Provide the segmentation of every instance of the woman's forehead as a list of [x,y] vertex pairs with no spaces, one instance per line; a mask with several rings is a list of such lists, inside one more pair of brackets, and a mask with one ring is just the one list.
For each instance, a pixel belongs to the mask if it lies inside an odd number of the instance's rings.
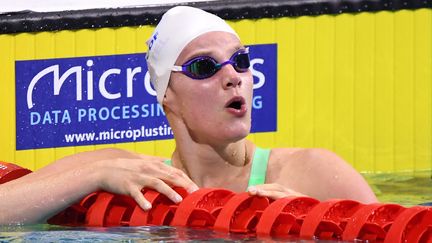
[[210,32],[199,36],[186,45],[179,56],[178,60],[187,59],[194,56],[204,55],[219,56],[224,56],[227,54],[231,54],[237,50],[243,48],[243,46],[238,38],[234,34],[226,32],[221,32]]

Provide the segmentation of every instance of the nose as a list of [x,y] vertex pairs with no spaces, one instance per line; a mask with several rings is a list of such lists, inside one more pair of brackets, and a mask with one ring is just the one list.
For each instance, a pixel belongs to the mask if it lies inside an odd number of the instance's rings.
[[234,88],[238,86],[241,86],[242,82],[241,78],[239,74],[234,68],[233,66],[229,64],[230,65],[224,65],[220,71],[221,73],[222,71],[222,84],[224,89]]

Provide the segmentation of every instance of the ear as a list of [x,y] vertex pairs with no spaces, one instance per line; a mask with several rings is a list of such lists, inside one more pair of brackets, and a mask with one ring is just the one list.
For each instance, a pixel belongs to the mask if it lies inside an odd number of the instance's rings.
[[[168,101],[167,97],[167,93],[171,92],[170,91],[170,87],[167,87],[167,89],[162,100],[162,105],[165,106],[167,105]],[[168,96],[170,96],[169,93]]]
[[174,94],[170,86],[168,86],[162,101],[162,106],[164,110],[165,113],[172,109],[172,100],[174,96]]

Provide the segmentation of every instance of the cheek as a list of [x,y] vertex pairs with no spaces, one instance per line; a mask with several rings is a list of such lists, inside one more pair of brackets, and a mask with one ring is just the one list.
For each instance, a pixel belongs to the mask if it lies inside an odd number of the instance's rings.
[[190,87],[184,92],[187,94],[184,98],[183,109],[185,115],[186,113],[188,117],[192,119],[197,119],[202,120],[206,117],[211,117],[212,113],[217,109],[217,106],[220,102],[217,97],[216,93],[213,89],[209,88],[199,87]]

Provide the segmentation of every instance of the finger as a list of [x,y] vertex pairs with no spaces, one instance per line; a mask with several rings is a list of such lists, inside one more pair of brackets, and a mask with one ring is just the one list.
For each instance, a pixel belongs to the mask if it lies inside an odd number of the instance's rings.
[[248,191],[260,191],[258,190],[267,191],[278,191],[282,192],[286,191],[287,188],[277,183],[270,183],[268,184],[264,184],[252,186],[248,188]]
[[248,191],[250,195],[256,195],[258,196],[269,197],[273,199],[277,199],[290,196],[298,197],[299,196],[305,196],[305,195],[296,191],[287,188],[279,184],[273,183],[275,184],[266,184],[248,187]]
[[[123,159],[119,160],[115,160],[112,162],[117,163],[118,167],[133,171],[136,167],[135,171],[140,173],[141,175],[158,178],[173,186],[185,188],[188,193],[191,193],[199,189],[197,185],[182,171],[173,167],[164,164],[159,161],[151,160],[146,161],[139,159],[130,159],[126,161]],[[144,181],[140,181],[141,184]]]
[[286,197],[293,196],[299,196],[301,195],[286,193],[287,192],[274,191],[256,190],[257,191],[252,190],[250,191],[248,191],[250,195],[255,196],[267,197],[275,200]]
[[248,187],[247,192],[251,195],[261,196],[265,196],[269,195],[270,191],[271,192],[277,193],[275,192],[283,193],[283,192],[275,190],[274,189],[274,188],[267,186],[264,187],[263,185],[259,185],[255,186],[252,186]]
[[282,198],[289,196],[290,196],[283,192],[275,191],[267,191],[259,190],[257,194],[257,196],[266,197],[276,200]]
[[151,209],[152,207],[151,203],[147,200],[145,198],[143,194],[139,189],[135,187],[135,189],[132,189],[130,193],[130,195],[137,203],[143,210],[147,211]]
[[159,157],[152,157],[156,159],[146,161],[139,159],[130,159],[125,163],[124,159],[113,161],[118,163],[118,167],[125,168],[123,169],[134,170],[130,168],[137,168],[136,170],[142,175],[151,175],[151,177],[155,177],[160,179],[173,186],[185,188],[188,193],[191,193],[199,189],[198,187],[183,171],[165,164],[161,162]]
[[156,177],[157,177],[169,184],[169,185],[174,186],[181,187],[186,189],[188,193],[191,193],[199,189],[199,187],[181,170],[170,166],[164,165],[162,165],[156,173],[157,173]]
[[144,187],[151,188],[157,191],[166,196],[172,201],[175,203],[180,203],[183,199],[180,195],[163,181],[157,178],[144,176],[144,183]]

